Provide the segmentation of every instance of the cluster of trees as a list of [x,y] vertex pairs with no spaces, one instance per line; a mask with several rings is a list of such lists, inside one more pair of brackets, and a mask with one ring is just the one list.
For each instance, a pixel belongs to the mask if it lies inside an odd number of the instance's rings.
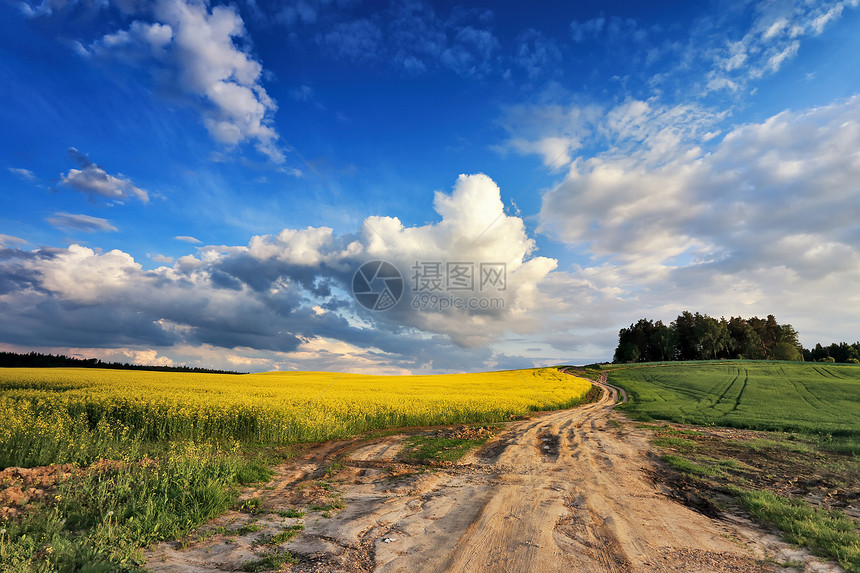
[[0,367],[28,367],[32,368],[51,367],[75,367],[80,368],[85,367],[136,370],[163,371],[232,374],[241,374],[236,372],[184,366],[161,366],[141,365],[113,362],[107,363],[97,359],[85,359],[70,357],[62,355],[54,355],[31,352],[27,354],[21,354],[10,352],[0,352]]
[[741,359],[803,360],[803,349],[799,342],[797,331],[789,324],[779,325],[772,314],[765,319],[736,317],[715,319],[706,315],[685,311],[667,326],[660,320],[656,322],[644,318],[619,332],[619,342],[613,361],[617,363],[686,360],[727,359]]
[[849,344],[845,342],[838,343],[833,343],[828,346],[823,346],[819,343],[811,350],[804,350],[804,360],[808,361],[850,363],[860,363],[860,342]]

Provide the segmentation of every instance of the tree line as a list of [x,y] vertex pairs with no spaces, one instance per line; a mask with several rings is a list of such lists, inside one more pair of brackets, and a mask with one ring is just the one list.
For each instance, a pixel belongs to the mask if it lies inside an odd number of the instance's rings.
[[819,343],[811,350],[804,349],[804,360],[808,361],[825,362],[852,363],[856,364],[860,363],[860,342],[849,344],[845,342],[833,343],[828,346],[823,346]]
[[157,371],[207,373],[230,374],[242,374],[238,372],[184,366],[167,366],[141,365],[113,362],[107,363],[97,359],[85,359],[58,355],[44,354],[33,352],[22,354],[10,352],[0,352],[0,367],[29,367],[33,368],[56,367],[99,368]]
[[707,315],[685,311],[668,325],[643,318],[628,328],[622,328],[619,333],[619,342],[612,362],[651,362],[684,360],[735,359],[804,360],[803,349],[799,342],[797,331],[789,324],[780,325],[772,314],[765,319],[736,317],[715,319]]

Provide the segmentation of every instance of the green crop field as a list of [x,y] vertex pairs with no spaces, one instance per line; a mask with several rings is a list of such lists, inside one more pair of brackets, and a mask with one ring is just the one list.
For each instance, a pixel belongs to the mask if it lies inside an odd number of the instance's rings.
[[[655,432],[653,444],[663,452],[662,461],[685,476],[705,497],[733,495],[737,504],[757,520],[778,527],[789,541],[809,547],[814,553],[836,560],[847,572],[860,573],[860,519],[841,509],[849,506],[857,496],[860,464],[860,365],[750,361],[721,361],[715,362],[658,363],[611,366],[609,381],[627,390],[630,400],[620,407],[642,422],[660,420],[702,426],[721,426],[768,431],[729,437],[695,428],[678,429],[659,423],[641,425]],[[790,491],[785,489],[785,483],[794,484]]]
[[853,365],[742,361],[696,362],[637,365],[612,369],[609,381],[627,390],[632,400],[624,406],[634,417],[649,418],[703,425],[717,425],[762,430],[790,431],[860,440],[860,367]]

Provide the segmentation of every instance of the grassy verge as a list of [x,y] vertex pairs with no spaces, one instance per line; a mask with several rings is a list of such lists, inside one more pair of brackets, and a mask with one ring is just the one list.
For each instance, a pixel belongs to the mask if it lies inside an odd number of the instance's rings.
[[661,460],[666,464],[659,477],[681,494],[679,498],[699,509],[716,507],[725,510],[742,510],[757,520],[781,530],[788,541],[809,547],[816,554],[836,560],[847,572],[860,573],[860,521],[846,512],[860,496],[860,457],[822,449],[816,437],[777,432],[759,432],[712,428],[690,427],[653,423],[638,425],[654,432],[652,443],[662,451]]
[[666,420],[680,424],[697,424],[699,428],[685,430],[656,423],[641,425],[655,430],[653,444],[663,450],[664,478],[674,486],[681,499],[699,509],[709,511],[720,504],[748,512],[752,517],[782,530],[790,541],[808,546],[817,553],[837,560],[849,572],[860,573],[860,521],[851,508],[860,497],[860,369],[852,365],[830,365],[757,361],[722,361],[714,362],[621,365],[612,367],[609,381],[626,389],[631,400],[619,407],[640,423]]
[[818,554],[833,557],[848,571],[853,572],[860,571],[860,534],[858,534],[858,523],[841,512],[816,508],[801,500],[780,496],[768,491],[759,491],[737,490],[737,497],[743,507],[752,515],[761,521],[772,524],[785,533],[787,539],[794,543],[810,547]]
[[487,440],[455,439],[442,437],[414,436],[404,440],[404,447],[398,455],[400,459],[413,462],[422,462],[430,460],[439,462],[443,461],[454,462],[462,458],[468,451],[482,444]]
[[398,454],[398,459],[413,463],[452,463],[458,461],[471,450],[483,444],[500,429],[494,425],[488,427],[465,427],[455,430],[438,432],[434,435],[421,434],[412,436],[403,440],[403,447]]
[[54,488],[51,495],[33,502],[19,518],[0,523],[0,571],[20,573],[48,571],[135,571],[143,565],[142,547],[161,540],[179,537],[198,524],[225,511],[234,502],[239,484],[269,480],[270,471],[258,463],[211,447],[184,444],[174,446],[173,450],[158,460],[101,463],[77,472]]

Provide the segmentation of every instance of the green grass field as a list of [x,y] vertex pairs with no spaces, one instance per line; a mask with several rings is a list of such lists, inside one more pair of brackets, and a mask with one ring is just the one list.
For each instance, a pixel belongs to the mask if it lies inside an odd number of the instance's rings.
[[612,369],[609,381],[627,390],[632,400],[624,406],[632,416],[703,425],[717,425],[760,430],[785,431],[833,436],[838,441],[860,441],[860,366],[804,363],[738,361],[698,362],[637,365]]
[[[853,365],[741,361],[724,361],[612,366],[609,382],[626,389],[631,400],[622,406],[634,419],[647,422],[658,420],[703,426],[721,426],[768,431],[763,437],[729,439],[707,436],[700,430],[672,428],[662,424],[642,424],[656,432],[653,444],[664,451],[663,461],[705,491],[721,494],[732,491],[737,503],[753,517],[781,529],[789,541],[810,547],[815,553],[837,560],[847,572],[860,572],[860,520],[839,510],[840,504],[824,505],[817,491],[849,503],[857,489],[856,476],[860,461],[860,367]],[[781,484],[795,482],[795,492],[787,498]]]

